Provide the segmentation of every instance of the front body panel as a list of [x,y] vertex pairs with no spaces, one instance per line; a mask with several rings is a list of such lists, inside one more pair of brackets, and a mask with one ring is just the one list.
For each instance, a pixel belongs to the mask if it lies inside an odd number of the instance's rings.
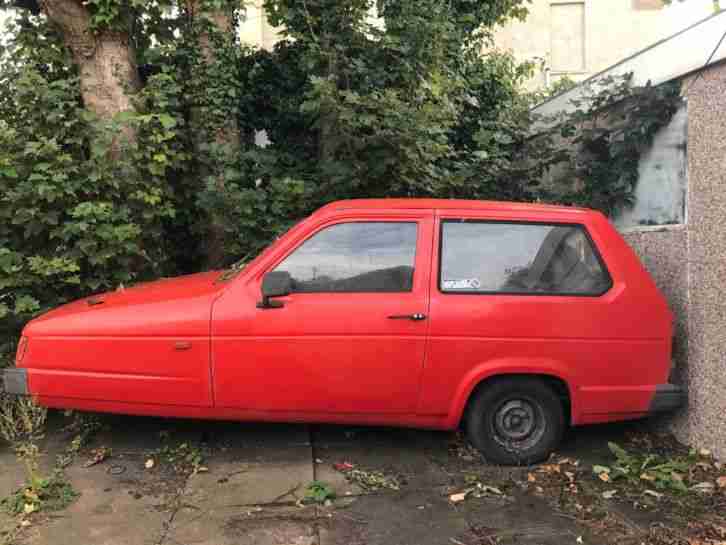
[[[269,411],[290,411],[349,414],[415,414],[419,390],[419,381],[425,354],[427,322],[387,318],[393,316],[427,312],[432,224],[431,214],[393,211],[384,215],[344,215],[320,221],[249,273],[239,285],[225,293],[214,305],[212,335],[212,360],[216,403],[219,407]],[[416,222],[418,230],[412,291],[403,293],[295,293],[277,300],[283,304],[282,308],[266,309],[256,308],[263,275],[271,270],[305,240],[331,224],[351,222]]]

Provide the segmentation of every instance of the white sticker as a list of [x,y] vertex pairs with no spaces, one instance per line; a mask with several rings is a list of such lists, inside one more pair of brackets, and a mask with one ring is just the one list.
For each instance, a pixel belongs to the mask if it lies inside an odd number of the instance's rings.
[[442,284],[443,289],[455,290],[478,289],[482,286],[479,280],[475,278],[470,279],[444,280],[443,279]]

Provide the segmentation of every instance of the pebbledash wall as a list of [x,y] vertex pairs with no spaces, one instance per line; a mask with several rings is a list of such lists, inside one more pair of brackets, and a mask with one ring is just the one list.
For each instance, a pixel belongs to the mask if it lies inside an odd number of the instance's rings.
[[[636,85],[681,80],[685,105],[656,139],[652,149],[642,156],[634,209],[613,221],[639,256],[668,300],[675,317],[675,381],[687,386],[689,396],[689,406],[666,421],[681,441],[711,451],[720,459],[726,459],[726,41],[717,49],[706,69],[704,64],[726,30],[726,13],[720,12],[592,77],[592,82],[603,76],[633,72]],[[551,114],[568,109],[571,100],[583,91],[577,87],[535,108],[538,113]]]

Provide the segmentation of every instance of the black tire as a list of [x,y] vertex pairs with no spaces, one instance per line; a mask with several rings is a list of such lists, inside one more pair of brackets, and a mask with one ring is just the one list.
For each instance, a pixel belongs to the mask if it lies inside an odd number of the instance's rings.
[[485,385],[477,392],[468,409],[465,422],[468,438],[489,462],[505,465],[526,465],[539,462],[547,458],[560,442],[565,429],[564,412],[561,401],[553,389],[542,381],[535,378],[502,378]]

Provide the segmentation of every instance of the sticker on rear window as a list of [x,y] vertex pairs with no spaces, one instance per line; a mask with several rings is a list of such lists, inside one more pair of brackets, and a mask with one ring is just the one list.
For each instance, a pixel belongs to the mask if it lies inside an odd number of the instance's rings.
[[479,280],[475,278],[470,279],[442,280],[442,289],[457,290],[478,289],[482,286]]

